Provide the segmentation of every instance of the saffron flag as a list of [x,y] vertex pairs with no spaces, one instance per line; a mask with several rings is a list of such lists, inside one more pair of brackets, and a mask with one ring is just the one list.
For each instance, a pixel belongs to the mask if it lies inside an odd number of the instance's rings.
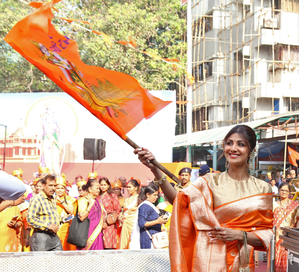
[[298,167],[298,165],[296,161],[299,160],[299,153],[292,149],[293,148],[288,147],[288,153],[289,163],[294,166],[297,167]]
[[136,79],[126,74],[94,66],[90,66],[84,63],[80,58],[77,43],[66,36],[56,31],[51,21],[54,16],[51,10],[54,4],[62,0],[53,0],[44,4],[25,18],[17,23],[5,37],[5,41],[9,44],[25,58],[39,69],[49,78],[53,81],[64,91],[70,95],[75,99],[122,138],[126,140],[126,134],[133,128],[144,118],[149,118],[171,102],[161,100],[151,95],[148,91],[141,87]]

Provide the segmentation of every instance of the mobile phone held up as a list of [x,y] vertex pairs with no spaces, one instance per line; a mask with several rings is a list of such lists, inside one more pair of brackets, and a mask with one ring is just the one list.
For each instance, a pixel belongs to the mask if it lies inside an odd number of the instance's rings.
[[165,212],[165,215],[164,213],[163,218],[166,218],[168,220],[170,218],[171,214],[170,212]]
[[65,223],[73,219],[74,217],[74,215],[71,215],[62,219],[62,222]]

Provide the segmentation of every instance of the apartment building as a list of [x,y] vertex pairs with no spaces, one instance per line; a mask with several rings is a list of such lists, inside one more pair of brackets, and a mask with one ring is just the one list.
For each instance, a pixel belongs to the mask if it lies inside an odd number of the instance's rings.
[[299,85],[298,81],[299,71],[299,0],[292,1],[278,0],[273,1],[245,0],[241,1],[219,0],[190,0],[192,7],[193,26],[192,53],[192,64],[195,83],[192,88],[193,132],[257,120],[276,114],[280,114],[299,109]]

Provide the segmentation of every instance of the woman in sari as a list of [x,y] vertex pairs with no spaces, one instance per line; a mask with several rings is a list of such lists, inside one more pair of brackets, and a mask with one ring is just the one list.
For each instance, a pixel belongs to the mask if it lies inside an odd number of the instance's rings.
[[81,175],[78,175],[75,179],[75,181],[78,191],[79,196],[77,198],[83,197],[88,193],[82,189],[82,186],[87,184],[86,183],[86,182]]
[[[120,181],[119,180],[115,180],[112,184],[111,182],[111,186],[114,193],[118,198],[120,205],[121,209],[121,213],[120,214],[123,212],[123,208],[125,200],[126,199],[122,196],[121,191],[122,185]],[[120,238],[122,227],[122,222],[118,220],[116,223],[117,229],[117,249],[120,249]]]
[[[74,214],[74,211],[76,211],[77,205],[76,199],[67,195],[66,192],[66,179],[64,174],[62,174],[61,177],[57,177],[56,180],[57,185],[56,188],[56,193],[57,209],[61,219],[69,215]],[[69,229],[71,221],[69,221],[60,224],[57,234],[60,239],[62,244],[63,250],[76,250],[76,246],[75,246],[71,244],[67,243],[68,233],[69,235]]]
[[122,196],[121,191],[122,185],[120,181],[118,180],[117,180],[112,183],[111,182],[111,187],[113,191],[113,192],[118,198],[121,208],[122,211],[124,203],[125,202],[125,198]]
[[[99,180],[100,186],[100,196],[98,196],[98,198],[104,207],[106,215],[106,217],[110,214],[116,213],[115,214],[116,218],[118,218],[118,216],[121,210],[120,204],[118,200],[118,198],[113,192],[111,188],[111,184],[107,178],[104,177]],[[116,222],[113,224],[108,225],[106,221],[106,226],[103,231],[104,237],[104,248],[107,249],[116,249],[117,247],[117,224],[116,226],[117,219]]]
[[273,205],[271,188],[269,184],[248,174],[248,162],[256,144],[256,134],[250,127],[243,125],[237,125],[230,130],[223,140],[223,153],[229,165],[228,170],[222,173],[209,173],[199,178],[191,185],[179,192],[174,189],[166,179],[166,176],[150,161],[155,158],[151,152],[144,148],[135,149],[134,153],[138,155],[141,162],[149,168],[155,176],[155,183],[159,185],[168,199],[173,205],[173,211],[170,229],[170,242],[169,246],[171,266],[171,271],[202,271],[206,272],[219,271],[237,271],[241,268],[247,271],[254,271],[253,250],[267,250],[273,235],[272,228],[273,217],[272,212]]
[[274,225],[277,227],[276,232],[276,242],[275,265],[275,272],[287,272],[287,257],[288,253],[285,248],[280,245],[283,241],[279,237],[282,233],[281,227],[290,228],[299,227],[299,203],[288,198],[290,191],[290,185],[287,183],[282,183],[279,187],[279,195],[280,199],[274,203],[273,207],[274,213]]
[[119,217],[120,222],[122,222],[122,227],[120,243],[120,249],[129,249],[129,244],[131,235],[133,230],[134,222],[135,222],[138,203],[138,198],[140,185],[137,181],[133,179],[128,182],[127,188],[128,192],[131,196],[125,200],[124,207],[124,213],[121,213]]
[[[20,233],[22,225],[22,219],[19,207],[17,206],[11,206],[0,212],[0,252],[16,252],[20,251]],[[25,200],[25,195],[24,198]]]
[[34,187],[34,191],[27,196],[26,200],[30,201],[31,199],[32,198],[38,194],[42,191],[42,179],[40,178],[36,178],[33,183]]
[[82,222],[88,217],[90,221],[87,244],[85,248],[80,248],[80,250],[99,250],[104,249],[103,234],[102,230],[105,216],[103,207],[100,203],[96,198],[100,192],[100,186],[98,180],[94,179],[89,179],[86,185],[82,186],[84,190],[88,192],[85,196],[78,199],[78,210],[79,218]]

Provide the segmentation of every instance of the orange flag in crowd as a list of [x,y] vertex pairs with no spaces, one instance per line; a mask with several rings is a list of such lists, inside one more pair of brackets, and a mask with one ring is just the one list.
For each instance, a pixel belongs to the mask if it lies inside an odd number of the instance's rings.
[[293,148],[288,147],[288,153],[289,163],[296,167],[298,167],[298,165],[296,161],[297,160],[299,160],[299,153],[292,149]]
[[80,58],[77,43],[73,40],[56,31],[50,20],[54,17],[51,10],[54,4],[62,0],[53,0],[43,5],[27,17],[17,23],[7,35],[4,40],[9,44],[25,58],[39,69],[49,78],[53,81],[64,91],[69,94],[122,138],[126,139],[126,133],[136,126],[143,118],[149,118],[170,103],[159,99],[153,96],[146,90],[141,87],[137,80],[126,74],[109,70],[99,67],[86,65]]

